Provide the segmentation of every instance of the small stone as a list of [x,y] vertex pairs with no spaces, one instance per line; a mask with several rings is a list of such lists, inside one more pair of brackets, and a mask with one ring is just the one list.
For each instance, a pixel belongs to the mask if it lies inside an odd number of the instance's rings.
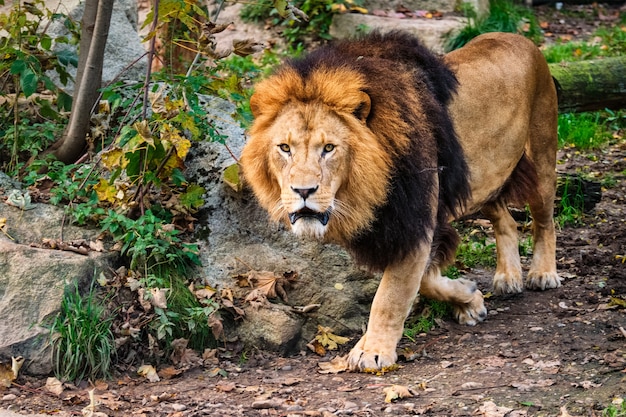
[[2,401],[12,401],[16,399],[18,397],[14,394],[7,394],[2,397]]
[[169,404],[169,406],[172,410],[173,410],[177,412],[183,411],[187,409],[187,406],[183,404],[175,403]]

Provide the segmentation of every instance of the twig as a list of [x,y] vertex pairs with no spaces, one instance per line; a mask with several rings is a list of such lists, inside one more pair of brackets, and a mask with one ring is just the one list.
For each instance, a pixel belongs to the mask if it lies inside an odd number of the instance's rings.
[[626,338],[626,330],[622,327],[620,325],[619,329],[623,336]]

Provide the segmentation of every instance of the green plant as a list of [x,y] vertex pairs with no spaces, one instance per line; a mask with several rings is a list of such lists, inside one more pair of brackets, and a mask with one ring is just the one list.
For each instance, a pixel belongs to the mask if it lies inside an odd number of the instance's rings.
[[575,177],[567,176],[559,177],[557,187],[558,189],[557,194],[561,196],[557,201],[556,206],[557,215],[555,221],[559,228],[562,228],[566,225],[573,225],[580,224],[584,215],[585,197],[582,188],[582,182],[575,179]]
[[495,243],[482,229],[475,229],[462,235],[461,242],[457,248],[456,259],[457,264],[463,265],[465,267],[472,268],[478,266],[491,267],[495,267]]
[[531,10],[523,6],[518,5],[509,0],[490,0],[489,14],[484,17],[478,16],[475,9],[468,3],[463,3],[461,12],[468,18],[467,25],[457,33],[447,39],[445,46],[445,51],[451,51],[461,47],[475,37],[481,34],[491,32],[500,32],[519,33],[529,38],[535,42],[541,41],[541,31],[534,15]]
[[138,269],[144,272],[146,276],[156,271],[160,272],[164,270],[184,272],[188,264],[199,264],[197,245],[182,242],[178,236],[180,232],[171,225],[167,225],[150,210],[136,220],[131,219],[112,210],[109,210],[106,217],[101,222],[102,230],[111,234],[116,241],[122,242],[121,253],[129,257],[131,269]]
[[602,57],[606,57],[621,56],[626,54],[626,26],[618,25],[611,28],[598,28],[588,40],[584,41],[555,43],[544,49],[543,53],[546,59],[550,63],[569,62],[587,60]]
[[616,401],[603,410],[602,411],[602,417],[626,417],[626,402],[619,398],[619,401]]
[[587,112],[583,113],[568,113],[560,114],[558,120],[558,129],[559,147],[573,146],[581,150],[599,149],[605,146],[612,138],[612,133],[607,126],[601,112],[596,112],[592,113]]
[[54,371],[58,379],[65,381],[76,381],[87,377],[93,380],[110,375],[112,357],[115,353],[115,344],[111,328],[113,315],[108,314],[102,301],[98,300],[93,281],[88,292],[83,296],[80,292],[77,283],[66,288],[59,312],[50,327],[52,340]]
[[436,320],[446,316],[450,314],[451,308],[449,304],[444,302],[424,298],[420,303],[421,309],[419,308],[420,313],[409,317],[405,324],[403,336],[413,341],[418,334],[429,332],[436,324]]
[[[0,165],[0,169],[14,174],[19,167],[19,161],[25,157],[24,153],[35,155],[50,144],[52,138],[65,121],[65,117],[60,112],[71,108],[71,97],[58,88],[47,74],[51,70],[56,72],[64,85],[70,77],[66,66],[78,64],[76,55],[68,50],[52,46],[76,42],[76,38],[61,36],[54,39],[47,34],[48,25],[55,20],[61,20],[74,36],[77,32],[75,23],[65,15],[48,11],[43,0],[35,0],[27,3],[14,2],[8,14],[0,14],[0,94],[8,98],[0,107],[0,160],[5,162]],[[35,96],[36,93],[45,89],[53,92],[54,96],[46,95]],[[32,112],[26,98],[36,104],[36,111]]]

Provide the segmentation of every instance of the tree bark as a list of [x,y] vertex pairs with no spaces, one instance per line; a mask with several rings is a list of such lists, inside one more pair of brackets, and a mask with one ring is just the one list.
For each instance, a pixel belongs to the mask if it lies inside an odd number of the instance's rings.
[[560,86],[559,110],[565,112],[575,112],[601,110],[606,108],[613,109],[626,108],[626,56],[585,61],[550,64],[550,71]]
[[[79,64],[84,63],[77,70],[77,74],[71,115],[68,126],[58,146],[54,151],[55,158],[65,163],[75,162],[85,150],[87,136],[91,114],[98,97],[98,90],[101,86],[104,52],[108,36],[114,0],[86,0],[85,8],[79,55]],[[88,19],[93,18],[94,14],[95,9],[95,22],[91,28]],[[82,35],[91,39],[83,43]],[[82,49],[85,44],[88,49]]]

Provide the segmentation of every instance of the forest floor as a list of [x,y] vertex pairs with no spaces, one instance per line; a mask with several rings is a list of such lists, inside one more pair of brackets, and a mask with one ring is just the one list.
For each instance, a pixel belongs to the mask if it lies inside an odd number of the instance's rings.
[[[511,297],[488,297],[485,301],[490,313],[486,321],[473,327],[461,326],[446,317],[429,333],[401,341],[399,369],[382,375],[354,373],[323,374],[318,364],[346,353],[354,340],[337,353],[322,358],[310,352],[303,352],[291,357],[282,357],[266,352],[256,352],[230,360],[222,358],[207,366],[163,374],[160,382],[151,382],[135,373],[119,374],[110,380],[76,386],[66,383],[56,395],[46,385],[46,379],[21,375],[13,386],[0,393],[0,416],[9,415],[9,411],[22,414],[117,416],[368,416],[401,415],[456,416],[602,416],[602,409],[626,399],[626,221],[626,142],[623,137],[601,151],[583,152],[570,149],[559,152],[559,173],[582,173],[608,185],[602,191],[602,199],[585,218],[583,225],[562,227],[557,232],[557,266],[564,283],[560,288],[543,292],[528,291]],[[588,37],[598,25],[607,23],[598,16],[610,16],[611,10],[594,14],[594,6],[570,6],[581,13],[558,12],[547,6],[536,7],[537,15],[552,39],[576,40]],[[472,269],[465,277],[476,281],[484,294],[490,293],[492,269]],[[391,389],[405,398],[386,402]],[[96,402],[96,408],[89,410],[91,388]]]

